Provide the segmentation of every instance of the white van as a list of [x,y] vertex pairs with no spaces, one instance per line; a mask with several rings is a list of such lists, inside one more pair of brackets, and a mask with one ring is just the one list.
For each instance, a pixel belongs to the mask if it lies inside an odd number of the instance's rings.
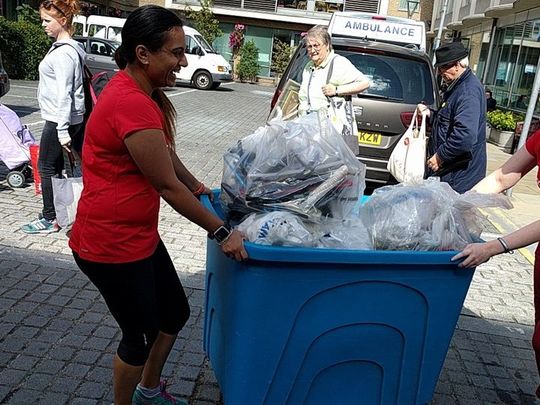
[[[190,83],[199,89],[216,89],[222,82],[229,82],[233,81],[231,65],[227,62],[223,56],[216,52],[198,31],[191,27],[184,26],[186,45],[185,51],[188,66],[183,68],[176,74],[177,82],[185,82]],[[91,15],[87,17],[81,16],[75,16],[74,20],[75,30],[75,34],[84,37],[98,37],[121,42],[121,30],[125,23],[126,19],[106,16]]]
[[189,82],[199,89],[216,89],[222,82],[231,82],[233,79],[231,66],[222,55],[215,51],[199,32],[192,27],[184,26],[186,46],[185,50],[188,66],[183,68],[176,74],[178,82]]
[[103,38],[116,41],[121,43],[121,31],[126,19],[122,18],[95,15],[91,15],[87,17],[78,15],[74,17],[75,35]]

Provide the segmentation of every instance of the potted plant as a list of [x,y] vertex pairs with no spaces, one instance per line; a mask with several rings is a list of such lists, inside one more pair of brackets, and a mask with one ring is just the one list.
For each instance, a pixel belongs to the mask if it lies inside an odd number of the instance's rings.
[[500,147],[506,152],[510,152],[514,138],[514,132],[519,118],[512,111],[503,111],[498,109],[487,113],[487,122],[491,129],[489,141]]
[[233,31],[229,34],[229,46],[232,50],[233,66],[233,74],[235,79],[237,79],[238,75],[237,71],[241,56],[240,55],[240,50],[244,42],[245,31],[246,27],[242,24],[235,24]]

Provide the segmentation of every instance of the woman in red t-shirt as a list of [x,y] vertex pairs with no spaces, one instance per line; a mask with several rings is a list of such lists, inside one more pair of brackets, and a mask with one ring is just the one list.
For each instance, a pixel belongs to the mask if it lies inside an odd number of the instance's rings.
[[123,42],[115,56],[121,71],[114,76],[102,92],[87,124],[84,148],[83,177],[84,187],[69,242],[78,265],[102,294],[109,309],[122,330],[122,336],[113,364],[114,396],[116,405],[180,404],[184,403],[169,395],[161,378],[161,372],[178,333],[189,317],[189,305],[174,266],[158,233],[160,197],[186,218],[202,227],[217,240],[225,254],[237,260],[247,259],[241,234],[228,228],[221,220],[202,207],[197,196],[212,193],[188,171],[175,153],[174,132],[175,110],[160,88],[175,86],[175,73],[187,65],[185,54],[185,39],[181,20],[171,11],[158,6],[149,5],[138,8],[128,17],[122,30]]
[[[535,167],[540,166],[540,130],[534,133],[527,141],[525,147],[521,148],[517,153],[510,157],[504,165],[478,183],[472,190],[482,193],[499,193],[515,185],[518,181]],[[474,267],[485,262],[495,255],[510,252],[514,249],[520,248],[540,241],[540,219],[512,233],[485,243],[476,243],[467,245],[462,252],[454,256],[452,260],[464,259],[458,266],[463,267]],[[540,375],[540,243],[535,252],[534,279],[535,330],[533,336],[532,343],[535,353],[538,370]],[[537,174],[537,183],[540,188],[540,170]],[[540,384],[536,391],[536,396],[540,399]]]

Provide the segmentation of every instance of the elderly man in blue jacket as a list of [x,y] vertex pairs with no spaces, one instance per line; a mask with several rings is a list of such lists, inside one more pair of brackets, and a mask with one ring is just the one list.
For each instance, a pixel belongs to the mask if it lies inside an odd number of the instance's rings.
[[441,46],[436,51],[436,61],[435,66],[448,86],[444,92],[441,106],[437,112],[431,111],[423,104],[418,105],[419,112],[425,112],[431,117],[432,125],[432,135],[428,143],[427,177],[439,176],[442,181],[446,182],[457,192],[462,193],[468,191],[486,175],[486,101],[484,87],[469,67],[468,53],[461,42],[453,42]]

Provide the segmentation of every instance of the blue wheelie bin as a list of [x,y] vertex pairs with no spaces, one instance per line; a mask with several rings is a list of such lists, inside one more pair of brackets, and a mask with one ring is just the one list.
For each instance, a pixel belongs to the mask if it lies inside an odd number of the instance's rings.
[[[208,240],[207,250],[204,348],[211,362],[226,405],[380,405],[402,405],[425,404],[431,400],[465,298],[475,269],[460,269],[450,259],[456,252],[370,251],[263,246],[245,242],[250,260],[240,263],[226,257],[214,241]],[[223,218],[218,197],[212,203],[205,197],[202,204]]]

